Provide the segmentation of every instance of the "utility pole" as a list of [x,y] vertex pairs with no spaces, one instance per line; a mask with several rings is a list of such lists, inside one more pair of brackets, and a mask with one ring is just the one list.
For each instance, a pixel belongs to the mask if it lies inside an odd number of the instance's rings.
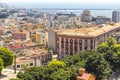
[[16,73],[16,55],[14,55],[14,73]]
[[34,59],[34,66],[36,67],[37,66],[36,61],[36,56]]

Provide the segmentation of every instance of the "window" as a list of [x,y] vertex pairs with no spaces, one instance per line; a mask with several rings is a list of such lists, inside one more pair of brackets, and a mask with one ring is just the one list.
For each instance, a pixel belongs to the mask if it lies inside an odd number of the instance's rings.
[[93,46],[91,46],[91,49],[93,49]]
[[74,43],[77,44],[77,39],[76,40],[75,38]]
[[61,47],[62,48],[64,48],[64,44],[62,42]]
[[33,63],[30,63],[30,66],[33,66]]
[[20,68],[20,65],[17,65],[17,68]]
[[66,45],[66,50],[68,50],[68,45]]
[[70,41],[71,45],[73,42],[73,40],[71,38]]
[[79,44],[82,45],[82,40],[79,40]]
[[73,50],[73,46],[71,44],[70,46],[70,50]]
[[91,38],[91,43],[92,45],[93,41]]
[[87,50],[87,46],[86,47],[85,45],[84,50]]
[[62,37],[62,42],[63,44],[64,40]]
[[44,39],[43,42],[44,44]]
[[87,44],[87,38],[85,41],[85,44]]
[[66,43],[68,43],[68,39],[66,39]]
[[72,51],[71,50],[70,55],[73,55]]
[[82,49],[82,46],[79,47],[81,52]]
[[75,52],[77,52],[77,46],[74,47]]

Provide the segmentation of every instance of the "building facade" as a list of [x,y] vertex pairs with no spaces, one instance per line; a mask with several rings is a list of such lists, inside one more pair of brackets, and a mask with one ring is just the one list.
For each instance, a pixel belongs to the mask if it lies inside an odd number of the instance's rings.
[[84,22],[88,22],[92,21],[92,19],[91,12],[88,10],[87,10],[83,11],[83,13],[81,15],[81,21]]
[[119,22],[120,20],[120,12],[118,11],[113,11],[112,14],[112,21],[115,22]]
[[36,32],[36,42],[41,45],[46,45],[46,34],[44,30],[40,30],[42,31]]
[[96,19],[96,24],[98,25],[103,24],[107,24],[111,22],[111,19],[104,16],[97,16]]
[[22,66],[27,64],[29,66],[27,67],[40,66],[47,64],[48,64],[48,61],[49,63],[52,59],[52,55],[53,53],[52,52],[48,52],[44,53],[43,52],[39,54],[35,54],[25,57],[27,56],[20,57],[16,57],[16,60],[14,60],[14,63],[11,68],[13,67],[14,69],[16,65],[16,69],[20,70],[24,67]]
[[57,31],[55,31],[51,29],[48,31],[48,47],[53,50],[53,53],[56,53],[56,41],[57,35]]
[[60,59],[67,55],[72,55],[85,50],[89,50],[91,49],[96,50],[99,44],[100,44],[108,39],[108,37],[110,37],[114,35],[115,33],[120,31],[120,25],[111,26],[109,25],[107,26],[101,27],[91,28],[75,29],[62,31],[57,33],[56,44],[56,49],[58,54],[58,58]]
[[12,32],[12,38],[18,40],[26,40],[30,39],[30,35],[28,31],[21,30],[19,31]]

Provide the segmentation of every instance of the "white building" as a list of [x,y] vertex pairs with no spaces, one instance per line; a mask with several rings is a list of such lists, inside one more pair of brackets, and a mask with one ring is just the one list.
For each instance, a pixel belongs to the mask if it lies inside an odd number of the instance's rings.
[[83,11],[83,13],[81,15],[81,21],[84,22],[88,22],[92,21],[92,19],[91,12],[88,10],[87,10]]
[[61,15],[63,16],[58,16],[58,20],[61,21],[69,21],[69,17],[67,16]]
[[118,11],[113,11],[112,14],[112,21],[115,22],[119,22],[120,20],[120,12]]

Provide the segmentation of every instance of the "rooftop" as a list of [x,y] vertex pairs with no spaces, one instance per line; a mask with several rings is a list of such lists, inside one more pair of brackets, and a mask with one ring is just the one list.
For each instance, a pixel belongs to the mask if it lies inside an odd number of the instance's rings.
[[15,34],[26,34],[28,32],[25,30],[17,30],[11,33]]
[[83,80],[89,80],[91,76],[91,74],[85,73],[84,72],[82,76],[78,76],[77,78]]
[[63,29],[60,31],[58,31],[58,35],[62,35],[71,36],[75,36],[88,37],[96,37],[102,34],[110,31],[119,27],[120,27],[120,23],[117,23],[113,25],[107,25],[103,26],[99,27],[101,26],[90,27],[86,28],[74,29],[64,29],[63,31]]

